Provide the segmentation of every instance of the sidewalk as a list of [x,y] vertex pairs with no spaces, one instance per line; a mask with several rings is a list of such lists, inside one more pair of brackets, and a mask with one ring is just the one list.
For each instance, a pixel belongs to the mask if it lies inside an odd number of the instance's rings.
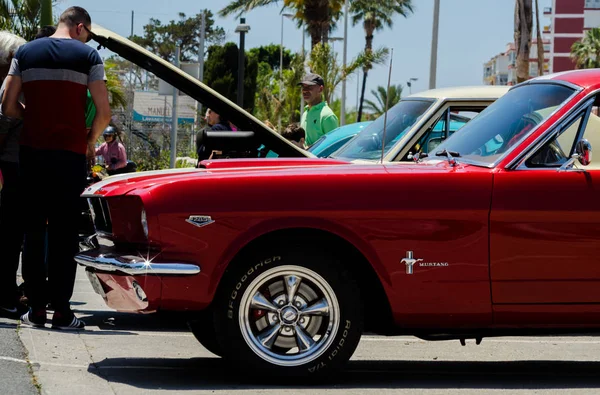
[[2,394],[21,395],[33,395],[39,393],[35,385],[27,360],[27,352],[21,342],[17,333],[17,325],[16,321],[3,318],[0,318],[0,386]]
[[201,374],[208,373],[207,377],[214,379],[219,373],[220,359],[202,348],[190,332],[184,322],[157,316],[120,313],[108,309],[100,296],[95,294],[82,268],[78,267],[75,291],[72,301],[72,307],[77,316],[87,323],[85,331],[74,332],[60,331],[49,329],[34,329],[22,326],[19,335],[29,353],[29,357],[34,367],[34,372],[41,387],[42,394],[78,395],[82,394],[145,394],[152,390],[176,390],[180,388],[180,374]]

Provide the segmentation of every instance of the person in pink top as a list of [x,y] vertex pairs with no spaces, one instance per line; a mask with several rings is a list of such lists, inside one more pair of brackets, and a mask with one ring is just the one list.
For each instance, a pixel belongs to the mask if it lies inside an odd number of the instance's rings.
[[117,140],[117,130],[114,126],[109,126],[104,130],[103,135],[105,141],[96,151],[96,156],[102,156],[104,160],[109,175],[119,174],[125,170],[127,165],[127,159],[125,147]]

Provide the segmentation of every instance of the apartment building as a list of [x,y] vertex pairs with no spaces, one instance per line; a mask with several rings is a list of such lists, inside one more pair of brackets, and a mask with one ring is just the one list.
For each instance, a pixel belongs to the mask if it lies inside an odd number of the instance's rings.
[[[497,55],[484,64],[483,82],[487,85],[515,85],[517,80],[516,75],[516,51],[514,43],[508,43],[504,52]],[[529,76],[534,77],[539,75],[537,59],[537,39],[533,39],[530,49],[529,60]],[[544,52],[544,74],[549,73],[549,56],[551,48],[549,40],[543,40]]]
[[550,19],[550,24],[544,27],[545,38],[549,40],[550,44],[549,63],[549,72],[558,72],[575,69],[575,65],[570,57],[571,47],[575,41],[580,40],[584,35],[586,30],[593,28],[600,27],[600,0],[551,0],[551,6],[543,8],[544,16]]

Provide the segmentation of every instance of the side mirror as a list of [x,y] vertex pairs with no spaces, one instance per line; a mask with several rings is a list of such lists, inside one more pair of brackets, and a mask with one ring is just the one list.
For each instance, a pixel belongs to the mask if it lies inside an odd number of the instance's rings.
[[[570,159],[565,162],[557,171],[561,172],[564,171],[574,170],[573,166],[576,159],[582,166],[587,166],[591,163],[592,159],[592,147],[590,143],[587,139],[582,139],[577,142],[575,149],[575,152]],[[586,171],[581,169],[577,169],[577,171]]]
[[592,159],[592,147],[590,142],[586,139],[580,139],[576,145],[575,152],[576,158],[582,166],[587,166],[591,163]]

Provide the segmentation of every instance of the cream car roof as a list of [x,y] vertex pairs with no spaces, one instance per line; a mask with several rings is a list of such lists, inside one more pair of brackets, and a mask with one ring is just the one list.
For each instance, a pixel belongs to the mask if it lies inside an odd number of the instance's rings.
[[483,99],[487,98],[496,99],[505,94],[511,87],[509,86],[467,86],[463,87],[454,87],[434,89],[412,94],[406,98],[430,98],[441,99],[445,98],[452,99]]

